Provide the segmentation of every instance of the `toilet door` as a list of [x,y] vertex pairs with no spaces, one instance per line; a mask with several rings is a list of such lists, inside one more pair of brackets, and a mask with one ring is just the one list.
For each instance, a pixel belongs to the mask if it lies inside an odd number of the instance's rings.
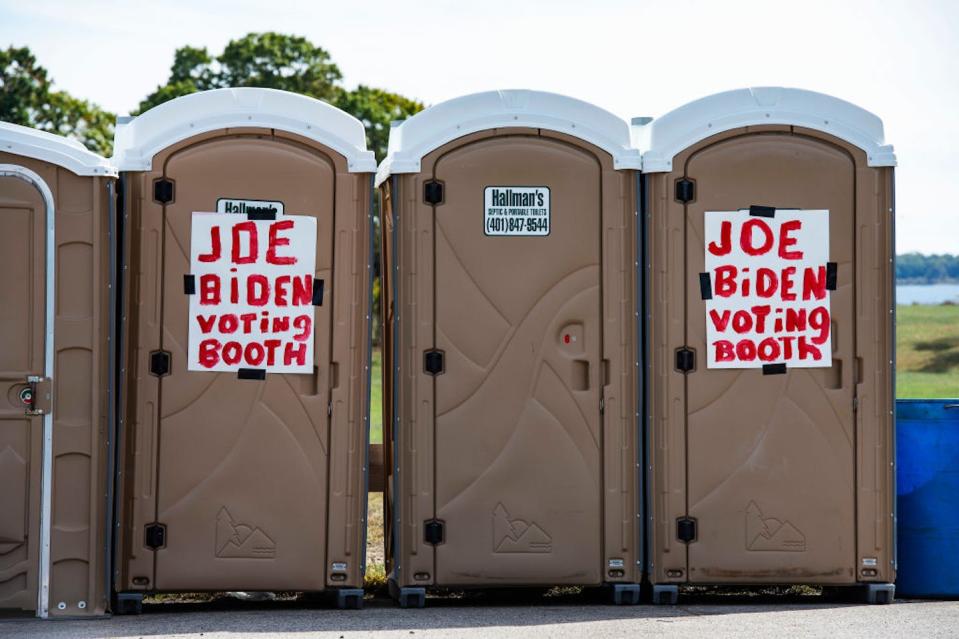
[[[32,401],[29,377],[43,377],[45,370],[47,288],[46,283],[46,228],[48,212],[42,195],[36,186],[18,177],[0,175],[0,274],[0,396],[0,609],[36,610],[38,603],[40,548],[41,475],[44,416],[25,414]],[[0,164],[0,174],[24,170],[20,167]]]
[[601,167],[594,155],[572,144],[539,136],[518,134],[493,137],[455,148],[436,162],[432,179],[442,184],[443,201],[435,206],[435,354],[427,366],[440,364],[435,379],[435,525],[442,525],[443,541],[435,546],[435,583],[440,585],[600,583],[601,576],[601,397]]

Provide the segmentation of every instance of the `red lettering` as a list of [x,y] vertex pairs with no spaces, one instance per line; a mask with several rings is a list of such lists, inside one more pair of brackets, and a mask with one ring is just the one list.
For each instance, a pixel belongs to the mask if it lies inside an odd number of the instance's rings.
[[238,326],[238,320],[236,314],[227,314],[221,315],[218,324],[218,329],[220,333],[229,334],[235,332]]
[[250,334],[252,331],[252,324],[256,321],[257,317],[257,313],[245,313],[240,315],[240,321],[242,322],[243,328],[242,330],[244,334]]
[[792,344],[795,339],[795,336],[781,336],[778,338],[780,341],[782,346],[784,359],[792,359],[793,354]]
[[197,320],[201,330],[203,334],[209,333],[213,328],[216,319],[216,315],[205,316],[201,315],[197,315]]
[[220,277],[216,274],[207,273],[200,276],[200,305],[217,305],[221,302],[220,291]]
[[761,361],[768,362],[774,361],[780,358],[781,349],[779,344],[774,337],[767,337],[760,342],[758,349],[758,354]]
[[765,324],[766,317],[768,316],[771,311],[771,307],[768,305],[759,305],[751,307],[751,310],[754,314],[756,318],[756,331],[759,333],[764,333],[766,329]]
[[212,368],[218,364],[219,360],[219,355],[218,351],[221,343],[218,340],[210,338],[200,342],[199,349],[199,361],[202,366],[206,368]]
[[796,267],[789,266],[783,269],[781,275],[781,299],[784,301],[792,301],[796,300],[796,294],[792,290],[794,285],[793,278],[796,272]]
[[724,310],[721,314],[714,309],[709,310],[709,316],[713,323],[716,330],[720,332],[724,331],[729,323],[731,312],[728,310]]
[[[772,248],[774,241],[774,236],[772,231],[763,219],[757,218],[752,218],[744,223],[742,227],[740,241],[743,251],[749,255],[754,256],[765,254]],[[754,243],[754,229],[759,230],[763,237],[762,244],[757,247]]]
[[294,277],[292,280],[293,287],[291,304],[295,306],[307,306],[312,305],[313,276],[308,274],[302,276]]
[[266,350],[267,365],[271,366],[275,365],[275,361],[276,351],[282,343],[280,339],[268,339],[263,341],[263,344]]
[[274,317],[273,322],[272,333],[276,334],[285,332],[290,330],[290,316],[281,316],[279,317]]
[[247,283],[247,302],[253,306],[265,306],[269,300],[269,283],[267,279],[264,275],[256,274],[248,276]]
[[716,244],[715,242],[710,242],[707,247],[707,250],[714,255],[719,256],[723,256],[729,254],[731,251],[731,227],[732,225],[730,221],[723,221],[721,224],[720,239],[720,244]]
[[824,306],[820,306],[813,309],[809,312],[809,324],[812,329],[819,331],[819,335],[812,338],[812,342],[817,345],[825,343],[829,339],[831,326],[830,313]]
[[798,309],[790,307],[785,308],[785,331],[790,332],[805,331],[807,324],[807,314],[806,309],[800,308]]
[[815,346],[807,343],[805,336],[799,336],[798,341],[798,351],[800,360],[804,360],[811,356],[813,360],[817,361],[822,359],[822,354],[818,346]]
[[293,336],[293,339],[299,341],[306,341],[310,336],[312,328],[312,318],[308,315],[300,315],[293,319],[293,327],[301,332]]
[[734,355],[733,346],[731,342],[727,340],[719,340],[714,343],[715,349],[715,361],[719,362],[734,361]]
[[758,269],[757,274],[756,289],[756,293],[759,297],[770,298],[774,295],[778,287],[778,277],[772,269],[764,267]]
[[211,252],[206,254],[201,254],[197,257],[200,262],[215,262],[221,258],[222,252],[220,233],[220,226],[214,226],[210,228],[211,238]]
[[259,365],[263,360],[265,356],[264,346],[257,342],[249,342],[244,349],[244,358],[247,363],[253,366]]
[[752,329],[753,322],[750,313],[744,310],[738,310],[733,314],[732,323],[733,330],[737,333],[746,333]]
[[269,244],[266,258],[267,263],[281,265],[296,264],[297,258],[290,256],[277,256],[276,251],[277,247],[290,245],[290,239],[285,237],[279,237],[278,232],[283,230],[292,229],[295,223],[291,220],[281,220],[270,225],[269,234]]
[[826,294],[826,266],[820,266],[816,269],[808,267],[804,270],[802,299],[805,301],[813,298],[817,300],[823,299]]
[[228,342],[223,346],[222,353],[223,362],[228,365],[233,365],[240,362],[242,354],[242,347],[238,342],[232,341],[233,342]]
[[[257,228],[255,222],[251,221],[248,221],[236,224],[232,227],[232,262],[236,264],[247,264],[255,262],[258,254],[258,245]],[[246,232],[248,240],[248,252],[245,256],[240,254],[241,243],[240,234]]]
[[756,357],[756,347],[752,340],[745,339],[736,344],[736,352],[737,358],[741,361],[753,361]]
[[290,342],[285,343],[284,356],[284,365],[288,366],[292,364],[295,357],[296,365],[302,366],[306,364],[306,355],[307,343],[301,343],[297,344]]
[[716,268],[715,271],[716,276],[715,281],[715,294],[721,297],[729,297],[736,293],[736,285],[735,278],[737,274],[737,268],[732,265],[725,265]]
[[780,228],[779,257],[783,259],[790,259],[797,260],[803,258],[803,252],[798,250],[789,252],[788,248],[798,243],[796,238],[789,235],[790,231],[799,230],[802,224],[800,220],[791,220],[783,223]]
[[275,296],[275,304],[278,306],[288,306],[289,304],[286,296],[288,292],[288,287],[291,280],[290,276],[284,275],[276,278],[274,282]]

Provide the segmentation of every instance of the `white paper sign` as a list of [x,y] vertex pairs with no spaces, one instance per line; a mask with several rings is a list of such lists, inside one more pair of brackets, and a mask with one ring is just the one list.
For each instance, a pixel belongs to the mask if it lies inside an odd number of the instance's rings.
[[484,233],[489,236],[547,236],[550,232],[550,191],[548,187],[491,186],[484,189]]
[[786,368],[832,367],[830,299],[830,288],[835,288],[836,266],[829,263],[829,210],[777,210],[770,216],[752,215],[747,211],[705,211],[705,273],[700,276],[701,291],[706,299],[707,368],[760,368],[785,364]]
[[192,218],[191,247],[191,270],[195,291],[190,297],[188,359],[188,371],[234,371],[250,369],[276,373],[314,373],[314,279],[316,256],[316,218],[306,216],[283,216],[273,220],[248,220],[246,215],[194,212]]

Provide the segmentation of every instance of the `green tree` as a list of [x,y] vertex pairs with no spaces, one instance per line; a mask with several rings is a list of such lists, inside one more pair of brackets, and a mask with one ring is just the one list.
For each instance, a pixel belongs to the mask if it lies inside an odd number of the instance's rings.
[[46,69],[39,65],[35,57],[27,47],[18,48],[12,47],[0,51],[0,120],[70,137],[78,140],[91,150],[106,156],[111,153],[115,116],[92,103],[72,96],[66,92],[54,90]]
[[422,103],[403,96],[380,89],[359,85],[355,90],[345,92],[335,104],[361,121],[366,128],[367,141],[368,147],[376,153],[377,161],[381,161],[386,154],[391,123],[398,120],[403,120],[425,108]]
[[342,74],[327,52],[303,37],[268,32],[250,34],[229,42],[219,56],[214,57],[204,48],[185,46],[176,51],[169,79],[139,104],[139,113],[177,97],[198,91],[229,87],[257,87],[274,88],[307,95],[333,104],[357,117],[367,128],[368,145],[376,154],[378,160],[385,156],[390,124],[394,120],[404,119],[424,108],[420,102],[387,91],[362,85],[351,91],[341,86]]

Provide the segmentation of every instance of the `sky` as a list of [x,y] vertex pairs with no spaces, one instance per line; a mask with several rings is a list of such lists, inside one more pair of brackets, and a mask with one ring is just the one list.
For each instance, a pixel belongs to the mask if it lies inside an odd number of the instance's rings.
[[959,253],[959,0],[704,1],[692,0],[555,0],[540,2],[509,0],[298,2],[291,0],[152,0],[0,0],[0,45],[29,45],[58,87],[123,115],[167,78],[175,49],[181,45],[205,46],[216,55],[230,39],[255,31],[273,31],[302,35],[329,51],[349,88],[361,83],[377,86],[434,104],[463,94],[492,89],[527,88],[558,92],[589,101],[623,117],[658,116],[688,101],[723,90],[760,85],[792,86],[832,94],[865,108],[883,118],[887,142],[896,146],[897,252]]

